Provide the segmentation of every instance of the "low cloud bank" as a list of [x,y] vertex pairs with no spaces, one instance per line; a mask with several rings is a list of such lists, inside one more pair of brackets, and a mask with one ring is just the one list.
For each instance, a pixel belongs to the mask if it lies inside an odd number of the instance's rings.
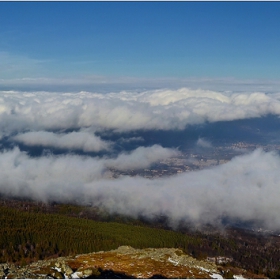
[[152,164],[164,159],[176,156],[180,153],[173,149],[164,148],[158,145],[154,145],[151,147],[139,147],[133,151],[129,153],[123,153],[119,154],[117,158],[113,159],[108,159],[105,164],[108,168],[112,168],[120,170],[124,170],[139,169],[146,168]]
[[36,131],[32,132],[28,132],[19,134],[11,138],[17,142],[20,142],[28,146],[35,146],[52,147],[64,149],[70,149],[70,150],[74,149],[81,150],[85,152],[96,152],[104,150],[110,150],[111,142],[103,140],[99,137],[91,133],[82,131],[77,132],[63,133],[56,133],[44,131]]
[[[149,180],[141,177],[128,177],[124,176],[114,180],[106,179],[104,172],[109,161],[105,159],[73,155],[57,156],[48,156],[37,158],[31,158],[25,153],[16,148],[12,150],[1,152],[0,157],[0,190],[1,194],[32,198],[46,201],[51,200],[66,202],[92,203],[94,205],[104,207],[114,213],[120,213],[136,217],[141,214],[151,218],[158,215],[167,215],[170,225],[175,226],[183,220],[194,223],[198,225],[207,223],[219,225],[224,218],[246,222],[256,221],[258,225],[271,229],[280,229],[280,206],[279,201],[280,193],[279,180],[280,158],[278,154],[265,152],[259,149],[250,154],[236,157],[226,164],[205,170],[181,174],[172,177]],[[131,153],[132,158],[137,154],[137,150]],[[120,163],[115,159],[116,167]],[[159,149],[155,147],[151,149]]]
[[206,90],[192,90],[185,88],[175,90],[155,90],[139,92],[97,93],[84,92],[74,93],[34,92],[0,91],[0,128],[3,136],[8,136],[19,132],[38,131],[53,131],[71,129],[80,129],[91,128],[92,131],[109,129],[122,132],[136,130],[160,129],[164,130],[183,129],[188,125],[209,122],[226,121],[249,118],[260,117],[270,114],[280,115],[280,93],[268,94],[260,92],[246,93],[238,93],[218,92]]

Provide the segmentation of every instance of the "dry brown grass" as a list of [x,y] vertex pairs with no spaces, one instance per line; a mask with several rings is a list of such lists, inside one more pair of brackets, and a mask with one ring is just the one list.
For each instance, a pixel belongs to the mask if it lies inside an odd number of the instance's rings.
[[[118,273],[121,273],[138,278],[149,278],[155,275],[161,275],[168,278],[211,278],[209,273],[198,268],[194,267],[189,267],[185,265],[177,264],[177,265],[173,263],[168,260],[170,256],[167,254],[164,258],[160,260],[156,260],[148,256],[143,255],[139,256],[139,253],[133,254],[119,254],[115,252],[104,252],[102,253],[97,253],[77,256],[76,258],[67,262],[68,265],[73,269],[84,269],[93,267],[102,269],[103,270],[112,270]],[[178,255],[181,255],[181,252],[178,252]]]

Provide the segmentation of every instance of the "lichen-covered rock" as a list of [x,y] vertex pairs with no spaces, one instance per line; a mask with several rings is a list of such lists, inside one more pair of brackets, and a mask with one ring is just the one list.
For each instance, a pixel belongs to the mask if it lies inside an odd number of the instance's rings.
[[62,271],[62,272],[68,276],[70,276],[73,272],[74,271],[70,268],[72,267],[70,267],[64,263],[63,263],[61,267]]
[[80,267],[76,272],[76,273],[79,277],[80,278],[86,278],[90,276],[96,277],[100,275],[100,273],[98,269],[99,268],[94,267],[90,267],[84,268],[85,267]]
[[63,274],[64,273],[62,273],[58,271],[54,271],[52,274],[52,277],[55,279],[64,279],[65,278]]

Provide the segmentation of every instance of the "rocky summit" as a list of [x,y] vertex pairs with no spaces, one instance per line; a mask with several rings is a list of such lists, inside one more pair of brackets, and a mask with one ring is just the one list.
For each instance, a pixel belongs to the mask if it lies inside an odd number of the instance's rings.
[[[72,279],[87,278],[175,278],[213,278],[219,279],[226,275],[224,270],[216,265],[215,263],[204,260],[197,260],[178,249],[170,248],[162,248],[156,249],[152,248],[142,249],[137,249],[127,246],[122,246],[117,249],[109,251],[103,251],[92,253],[46,260],[35,262],[23,267],[16,266],[13,264],[0,264],[0,278],[14,278],[61,279],[68,278]],[[245,271],[239,270],[240,275],[231,275],[235,278],[246,278]]]

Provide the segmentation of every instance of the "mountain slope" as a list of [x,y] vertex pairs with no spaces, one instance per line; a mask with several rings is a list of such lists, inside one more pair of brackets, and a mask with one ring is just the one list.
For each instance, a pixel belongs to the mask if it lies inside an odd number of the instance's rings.
[[186,254],[181,250],[173,248],[159,248],[135,249],[129,246],[122,246],[115,250],[98,252],[67,257],[61,257],[53,259],[35,262],[23,267],[5,264],[0,265],[0,278],[20,278],[24,279],[29,278],[57,279],[68,278],[140,278],[144,279],[151,278],[182,278],[211,279],[209,278],[219,279],[231,277],[238,278],[256,278],[258,275],[250,274],[243,269],[219,266],[206,260],[197,260]]

